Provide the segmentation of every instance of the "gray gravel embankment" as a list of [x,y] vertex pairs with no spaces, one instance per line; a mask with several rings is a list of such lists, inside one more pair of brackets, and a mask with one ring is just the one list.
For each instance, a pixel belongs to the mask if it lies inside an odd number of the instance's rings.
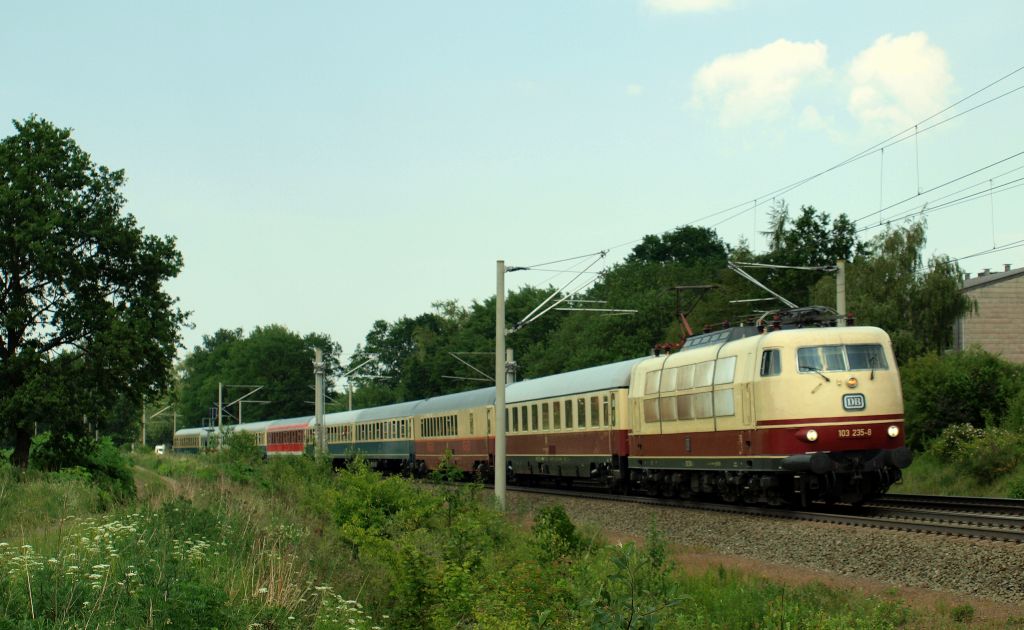
[[510,492],[508,502],[510,511],[527,512],[550,503],[560,503],[577,525],[589,525],[610,533],[642,539],[652,526],[664,533],[669,541],[684,548],[753,558],[767,562],[829,571],[844,575],[876,579],[896,585],[945,590],[1011,603],[1024,602],[1024,545],[855,527],[668,508],[600,500],[556,497]]

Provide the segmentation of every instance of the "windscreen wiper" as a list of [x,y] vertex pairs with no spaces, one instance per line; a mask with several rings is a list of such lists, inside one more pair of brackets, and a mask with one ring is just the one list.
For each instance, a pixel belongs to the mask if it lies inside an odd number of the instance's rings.
[[815,367],[806,365],[800,365],[799,368],[801,371],[806,370],[813,371],[818,374],[827,382],[831,382],[831,379],[826,375],[819,369]]

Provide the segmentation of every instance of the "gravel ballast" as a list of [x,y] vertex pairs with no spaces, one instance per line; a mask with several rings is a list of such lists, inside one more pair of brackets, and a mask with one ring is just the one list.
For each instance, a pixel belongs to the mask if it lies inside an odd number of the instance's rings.
[[544,505],[561,504],[577,526],[591,526],[612,534],[643,539],[652,527],[663,533],[669,542],[686,549],[749,557],[767,562],[828,571],[843,575],[870,578],[897,585],[943,590],[1011,603],[1024,602],[1024,545],[945,536],[719,513],[681,508],[671,508],[597,499],[560,497],[510,492],[507,499],[510,511],[528,513]]

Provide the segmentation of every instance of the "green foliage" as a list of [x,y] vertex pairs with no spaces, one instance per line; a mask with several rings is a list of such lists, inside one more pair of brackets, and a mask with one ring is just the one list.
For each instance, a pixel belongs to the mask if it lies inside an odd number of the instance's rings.
[[961,604],[963,605],[958,605],[951,609],[950,614],[950,618],[957,623],[969,624],[974,619],[974,608],[969,604]]
[[974,349],[963,352],[942,355],[928,354],[910,361],[901,369],[905,407],[907,435],[910,445],[919,450],[936,437],[949,425],[967,423],[978,428],[1002,423],[1008,412],[1010,401],[1020,394],[1024,380],[1024,366],[1012,364],[995,355]]
[[574,525],[562,506],[558,505],[554,505],[541,508],[537,513],[532,530],[533,535],[540,549],[541,556],[546,559],[553,560],[573,554],[582,547],[582,541]]
[[993,483],[997,479],[1015,470],[1024,457],[1024,436],[998,427],[991,427],[980,429],[967,424],[949,425],[930,445],[930,451],[940,460],[971,476],[977,482],[984,485]]
[[363,548],[376,546],[385,541],[398,538],[402,534],[417,529],[436,506],[436,498],[416,491],[408,482],[400,477],[384,477],[368,468],[363,461],[358,458],[338,473],[337,491],[334,497],[334,511],[341,538],[348,546],[355,559]]
[[224,472],[235,482],[248,483],[254,480],[257,472],[256,467],[261,463],[263,456],[256,442],[256,434],[246,432],[237,432],[229,430],[224,439],[224,447],[218,453]]
[[0,274],[6,279],[0,311],[0,330],[5,331],[4,349],[0,356],[0,431],[14,442],[13,462],[24,468],[29,463],[31,430],[38,421],[56,434],[86,435],[122,395],[137,402],[164,389],[179,340],[179,327],[187,318],[162,287],[182,269],[182,258],[172,237],[147,236],[124,208],[124,172],[96,165],[71,137],[71,131],[33,116],[14,124],[17,133],[0,140]]
[[[856,235],[856,227],[846,214],[841,214],[830,222],[828,214],[811,206],[801,207],[799,216],[790,224],[788,207],[782,200],[773,206],[769,220],[769,230],[763,234],[769,238],[769,250],[766,256],[759,257],[759,262],[789,266],[835,266],[837,259],[850,260],[855,254],[863,252],[863,245],[858,242]],[[774,269],[766,273],[764,280],[770,288],[799,305],[804,306],[814,303],[828,304],[834,301],[824,302],[813,302],[810,290],[820,279],[831,276],[828,272],[785,269]]]
[[[309,384],[312,378],[311,362],[316,347],[323,351],[328,387],[327,395],[334,394],[329,385],[340,373],[341,347],[324,334],[313,333],[302,336],[277,324],[254,328],[246,337],[241,329],[229,330],[222,329],[211,335],[204,336],[203,343],[192,350],[181,365],[180,397],[180,413],[190,419],[208,417],[217,400],[219,384],[250,384],[263,386],[255,398],[272,401],[266,404],[242,406],[243,421],[293,417],[309,414]],[[232,388],[227,390],[225,403],[247,392]],[[237,417],[238,406],[225,407],[225,412]]]
[[577,593],[580,612],[585,624],[593,628],[659,628],[676,616],[674,608],[680,605],[685,597],[680,581],[673,576],[676,567],[667,559],[667,548],[663,537],[656,531],[652,531],[645,546],[640,547],[631,542],[612,548],[603,560],[605,570],[589,571],[579,585],[585,587]]
[[105,437],[97,441],[87,436],[76,436],[72,434],[55,434],[47,432],[33,438],[31,450],[31,460],[34,468],[47,471],[62,471],[66,475],[78,476],[97,485],[104,500],[122,502],[135,496],[135,485],[129,462],[119,450],[115,447],[110,439]]
[[984,430],[965,423],[947,425],[938,437],[931,443],[930,448],[940,458],[950,461],[956,461],[964,458],[969,445],[984,434]]
[[983,434],[967,444],[964,449],[962,458],[958,462],[965,471],[981,483],[988,484],[1014,470],[1024,457],[1024,436],[996,427],[989,427],[983,431]]
[[[946,256],[935,256],[924,265],[923,254],[926,242],[925,223],[921,220],[901,227],[890,227],[869,243],[866,250],[859,253],[846,267],[847,309],[856,315],[859,324],[881,327],[890,334],[899,364],[927,352],[942,352],[952,345],[955,321],[974,309],[974,302],[960,292],[961,269]],[[831,275],[821,279],[813,292],[815,303],[834,305],[835,281]]]

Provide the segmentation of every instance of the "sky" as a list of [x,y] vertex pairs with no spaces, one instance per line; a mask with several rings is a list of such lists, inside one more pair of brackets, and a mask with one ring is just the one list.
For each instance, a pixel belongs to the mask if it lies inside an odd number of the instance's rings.
[[346,358],[378,319],[390,321],[428,311],[437,300],[481,301],[495,293],[496,260],[527,267],[601,251],[608,254],[508,275],[508,287],[570,283],[570,269],[601,270],[623,259],[637,239],[688,224],[714,227],[726,242],[764,250],[763,231],[772,200],[851,216],[868,240],[890,221],[925,210],[929,254],[963,258],[964,271],[1024,266],[1024,178],[1024,82],[1024,6],[1021,2],[744,0],[593,0],[300,2],[131,2],[6,3],[0,23],[0,137],[15,133],[10,122],[35,114],[66,128],[98,164],[126,170],[127,209],[148,233],[175,236],[186,266],[167,288],[192,315],[182,341],[189,350],[218,329],[282,324],[299,333],[324,332],[343,345]]

